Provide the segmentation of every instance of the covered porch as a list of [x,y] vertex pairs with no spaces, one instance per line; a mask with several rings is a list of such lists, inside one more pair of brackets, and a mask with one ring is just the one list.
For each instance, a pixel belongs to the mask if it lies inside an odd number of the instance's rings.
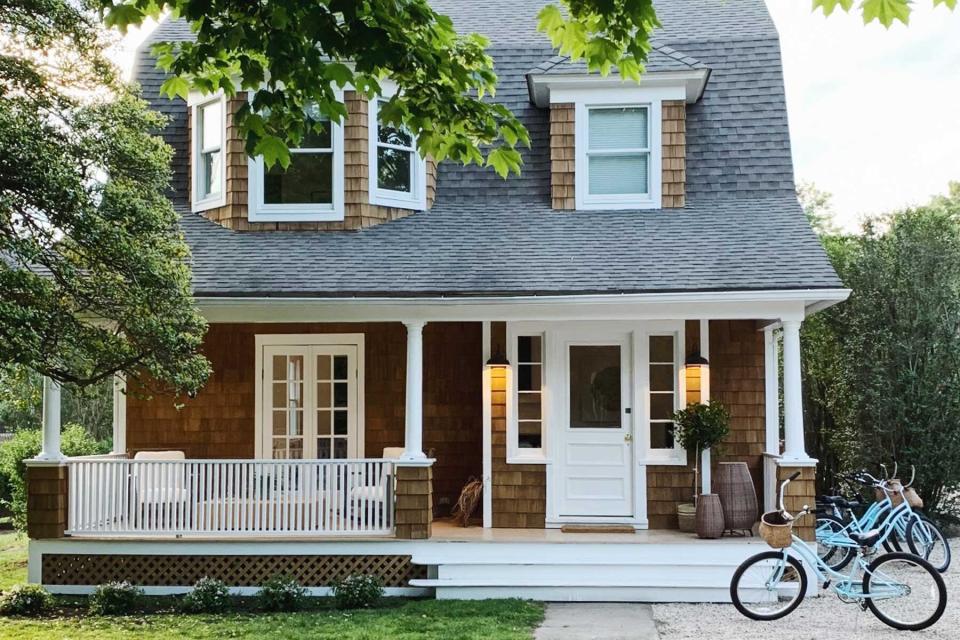
[[[202,306],[212,325],[207,349],[215,371],[205,390],[178,409],[171,398],[145,398],[118,387],[113,455],[65,460],[59,452],[58,388],[50,382],[45,388],[44,451],[31,465],[31,538],[234,539],[437,539],[434,518],[446,516],[466,480],[479,477],[484,488],[475,531],[557,529],[569,523],[624,524],[638,531],[676,528],[675,504],[691,499],[694,466],[699,464],[703,492],[711,491],[711,470],[719,460],[695,461],[672,440],[668,413],[688,402],[718,400],[729,406],[735,423],[725,460],[747,462],[762,502],[770,503],[778,475],[803,467],[809,481],[795,484],[797,503],[812,498],[812,468],[803,445],[799,333],[806,314],[845,292],[795,291],[730,294],[547,298],[540,299],[404,302],[205,301]],[[616,392],[597,401],[596,380],[614,370]],[[710,362],[707,368],[685,366],[693,353]],[[578,380],[586,380],[584,400],[576,399]],[[782,383],[785,412],[780,425],[778,403]],[[580,357],[583,371],[570,364]]]

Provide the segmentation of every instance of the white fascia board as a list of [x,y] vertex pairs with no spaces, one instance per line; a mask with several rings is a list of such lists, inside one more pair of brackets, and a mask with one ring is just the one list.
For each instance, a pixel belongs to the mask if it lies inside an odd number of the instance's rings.
[[662,99],[684,100],[688,103],[694,103],[701,97],[710,73],[708,69],[693,69],[685,71],[653,72],[643,74],[639,83],[622,78],[615,73],[605,77],[595,74],[528,74],[528,88],[531,100],[539,107],[544,108],[553,103],[577,101],[572,96],[588,91],[620,89],[626,92],[649,89],[672,89],[670,96]]
[[307,322],[422,321],[592,320],[699,319],[804,319],[809,305],[824,301],[842,302],[849,294],[849,290],[841,289],[800,290],[563,296],[533,296],[460,298],[438,297],[392,298],[199,297],[196,304],[209,322]]

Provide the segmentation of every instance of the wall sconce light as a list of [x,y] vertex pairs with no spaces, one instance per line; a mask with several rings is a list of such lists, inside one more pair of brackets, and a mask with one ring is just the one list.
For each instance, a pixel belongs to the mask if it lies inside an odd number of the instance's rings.
[[709,367],[709,360],[701,356],[699,352],[694,352],[687,357],[685,361],[685,367],[689,368],[693,367],[698,368]]
[[497,368],[502,369],[508,368],[510,364],[504,353],[499,349],[485,362],[485,368],[489,369],[493,369]]

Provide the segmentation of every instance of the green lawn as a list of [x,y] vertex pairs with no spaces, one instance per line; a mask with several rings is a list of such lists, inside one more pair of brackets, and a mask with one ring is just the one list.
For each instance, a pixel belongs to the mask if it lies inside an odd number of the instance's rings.
[[[331,610],[327,601],[319,600],[314,610],[289,614],[265,614],[243,613],[224,615],[185,615],[173,612],[170,601],[154,599],[152,606],[161,608],[160,613],[114,618],[87,617],[82,608],[71,607],[69,602],[56,614],[44,619],[0,618],[0,638],[15,638],[19,640],[110,640],[135,637],[139,640],[249,638],[287,640],[312,639],[363,640],[395,639],[456,640],[460,639],[493,640],[529,639],[543,616],[543,605],[513,600],[483,601],[387,600],[381,609],[350,612]],[[26,542],[11,534],[0,534],[0,589],[26,580]]]

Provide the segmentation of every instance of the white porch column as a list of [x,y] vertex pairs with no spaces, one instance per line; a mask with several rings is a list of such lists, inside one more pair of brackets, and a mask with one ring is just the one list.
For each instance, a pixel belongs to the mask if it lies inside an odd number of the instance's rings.
[[801,361],[800,334],[801,320],[785,320],[781,323],[783,327],[784,407],[784,450],[782,458],[783,462],[806,462],[810,460],[805,450],[803,424]]
[[[701,469],[701,494],[707,494],[712,493],[711,449],[702,450],[700,463]],[[710,360],[709,329],[709,320],[701,319],[699,323],[699,332],[700,354],[704,359]],[[701,396],[700,402],[706,404],[710,402],[710,372],[708,367],[701,367],[700,374]]]
[[765,365],[764,369],[765,375],[765,453],[776,456],[780,456],[779,381],[779,363],[778,340],[773,326],[764,327]]
[[491,405],[492,391],[491,373],[484,365],[491,356],[491,321],[482,321],[482,356],[480,364],[483,368],[482,385],[482,445],[483,449],[482,456],[482,510],[483,528],[492,528],[492,409]]
[[418,460],[425,459],[422,442],[423,388],[423,329],[426,323],[422,321],[409,321],[405,323],[407,334],[405,432],[405,449],[402,458],[406,460]]
[[60,384],[48,377],[43,377],[42,446],[41,451],[35,459],[45,461],[59,461],[64,459],[61,449],[61,389]]

